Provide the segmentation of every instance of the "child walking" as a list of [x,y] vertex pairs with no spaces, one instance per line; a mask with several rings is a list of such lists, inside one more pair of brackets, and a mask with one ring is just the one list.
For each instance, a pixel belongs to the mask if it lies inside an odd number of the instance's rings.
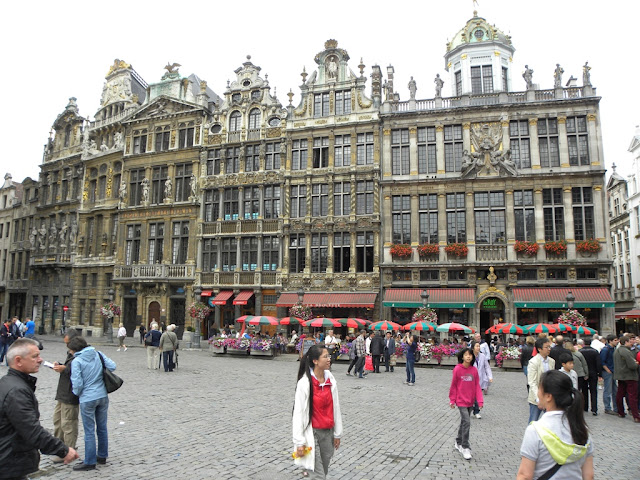
[[475,360],[473,352],[470,348],[466,348],[458,353],[458,365],[454,367],[449,396],[451,409],[458,407],[460,414],[461,420],[454,446],[462,454],[464,459],[469,460],[472,458],[469,441],[470,419],[474,404],[477,401],[479,408],[483,409],[483,397],[477,369],[473,364]]
[[572,383],[574,389],[578,389],[578,377],[577,373],[574,369],[574,360],[572,355],[568,352],[564,352],[560,354],[558,360],[562,366],[560,371],[566,375],[571,379]]

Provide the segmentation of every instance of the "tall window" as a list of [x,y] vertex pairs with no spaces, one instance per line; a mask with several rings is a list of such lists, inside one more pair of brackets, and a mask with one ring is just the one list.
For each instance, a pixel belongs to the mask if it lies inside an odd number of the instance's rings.
[[314,117],[320,117],[329,115],[329,93],[314,94]]
[[466,243],[466,232],[465,193],[448,193],[446,197],[447,223],[447,243]]
[[[350,135],[335,135],[334,150],[334,167],[349,166],[351,163],[351,139]],[[314,150],[315,153],[315,147]]]
[[190,189],[190,185],[192,170],[192,164],[188,163],[176,165],[175,174],[175,201],[180,202],[187,201],[191,192]]
[[[89,196],[89,202],[91,203],[95,203],[96,199],[97,187],[97,181],[96,179],[92,179],[89,183],[89,192],[88,190]],[[52,195],[53,199],[56,197]]]
[[373,214],[374,185],[372,181],[366,180],[368,181],[358,181],[356,184],[356,214],[359,215]]
[[221,241],[221,259],[222,271],[235,271],[237,267],[237,238],[223,238]]
[[553,118],[549,118],[547,119],[539,119],[537,124],[538,128],[538,136],[540,157],[541,167],[556,167],[560,166],[558,139],[557,119]]
[[235,188],[226,188],[224,191],[223,210],[224,208],[224,220],[237,220],[239,215],[239,189],[234,187]]
[[356,236],[356,246],[357,268],[357,272],[373,272],[374,248],[374,240],[373,232],[358,232]]
[[236,132],[241,130],[242,122],[242,114],[238,111],[237,110],[232,112],[229,118],[229,131],[232,132]]
[[346,115],[351,113],[351,90],[346,90],[344,91],[335,91],[335,115]]
[[218,266],[218,239],[207,238],[203,240],[202,255],[202,272],[212,272],[216,270]]
[[325,233],[314,233],[311,237],[311,271],[314,273],[321,273],[326,272],[328,261],[328,235]]
[[595,239],[595,224],[594,215],[593,196],[591,187],[572,187],[572,200],[574,220],[574,230],[575,240]]
[[508,69],[504,67],[503,66],[501,70],[502,76],[501,78],[502,82],[502,89],[504,92],[508,92]]
[[207,170],[207,175],[219,175],[221,172],[221,149],[214,149],[208,151],[207,156],[207,164],[206,162]]
[[493,82],[492,65],[484,65],[482,66],[471,66],[471,76],[472,94],[493,93]]
[[398,129],[396,130],[392,130],[391,134],[392,162],[392,175],[406,175],[410,174],[409,145],[409,129]]
[[280,149],[281,144],[279,142],[275,143],[267,143],[265,146],[265,170],[277,170],[281,168]]
[[373,132],[368,132],[366,133],[361,133],[357,134],[357,165],[369,165],[373,164],[374,148],[374,137]]
[[155,130],[155,151],[160,152],[169,150],[170,142],[170,129],[169,125],[164,127],[157,127]]
[[126,265],[131,265],[139,262],[140,258],[141,224],[134,224],[132,225],[127,225],[126,248],[125,261]]
[[305,234],[290,234],[289,255],[289,269],[291,273],[303,273],[304,271],[306,259],[306,238]]
[[119,196],[119,189],[121,182],[121,174],[114,174],[112,183],[111,194],[111,198],[118,198]]
[[445,172],[460,172],[462,164],[463,143],[462,130],[462,125],[450,125],[444,127],[444,138],[445,160]]
[[587,121],[585,116],[579,116],[577,117],[567,117],[566,124],[568,148],[569,152],[569,162],[571,166],[586,165],[590,164],[588,145]]
[[254,271],[257,269],[258,253],[258,237],[242,238],[241,245],[242,269],[244,271]]
[[152,185],[151,204],[162,204],[164,197],[164,189],[165,185],[168,175],[168,167],[164,166],[165,167],[154,167],[152,171]]
[[328,137],[321,137],[319,138],[314,138],[313,143],[313,168],[324,168],[328,167],[329,163],[329,149],[328,147],[329,141]]
[[274,219],[280,217],[280,209],[281,187],[277,185],[264,185],[264,193],[263,202],[264,206],[263,217],[266,219]]
[[261,118],[261,114],[259,109],[255,108],[249,112],[249,129],[258,129],[260,128]]
[[640,206],[635,206],[637,207],[634,207],[635,216],[636,224],[636,229],[637,235],[640,234]]
[[350,201],[351,186],[350,182],[335,182],[333,188],[334,186],[334,216],[340,216],[344,215],[346,216],[350,214],[350,209],[351,199]]
[[504,192],[478,192],[474,194],[475,212],[476,240],[476,244],[500,244],[506,242],[506,229],[505,206]]
[[134,131],[133,136],[133,154],[141,154],[146,152],[147,138],[147,130],[145,129],[143,130],[138,130]]
[[161,263],[163,259],[164,227],[164,223],[151,223],[149,226],[149,247],[148,262],[151,264]]
[[535,215],[533,195],[533,190],[519,190],[513,192],[514,205],[515,240],[519,241],[528,241],[532,242],[536,240],[535,229]]
[[438,244],[438,207],[437,194],[423,194],[419,196],[419,243],[424,244],[429,243],[434,244]]
[[137,169],[135,170],[131,170],[129,180],[130,180],[129,187],[129,206],[134,206],[142,204],[142,188],[141,183],[145,176],[145,169]]
[[173,222],[172,243],[172,264],[185,264],[187,260],[189,233],[189,220]]
[[312,184],[312,216],[324,216],[328,215],[328,184]]
[[[98,199],[103,200],[101,199],[105,199],[106,191],[106,176],[100,176],[98,179]],[[65,198],[64,196],[63,199]]]
[[517,168],[531,168],[530,147],[528,120],[522,120],[520,121],[510,121],[510,140],[511,158]]
[[340,232],[334,233],[333,244],[334,273],[348,272],[350,268],[350,232]]
[[558,241],[564,239],[564,219],[563,196],[562,188],[554,188],[552,189],[543,189],[543,210],[545,237],[545,241]]
[[274,236],[264,236],[263,239],[263,250],[262,248],[263,256],[263,263],[262,267],[263,271],[276,271],[279,265],[280,251],[280,241],[278,237]]
[[213,222],[220,218],[220,195],[219,190],[206,190],[204,193],[204,222]]
[[290,216],[293,218],[298,218],[305,217],[307,213],[307,189],[306,185],[292,185],[291,188],[290,200],[291,202],[291,209]]
[[461,71],[456,71],[455,74],[455,78],[456,96],[461,96],[462,94],[462,76]]
[[435,127],[421,127],[417,129],[418,155],[418,172],[421,174],[437,174],[437,159],[436,136]]
[[260,198],[260,194],[259,187],[255,186],[253,187],[245,187],[243,194],[244,219],[257,219],[259,215]]
[[246,147],[245,160],[245,167],[244,165],[245,172],[255,172],[260,170],[259,149],[259,145],[250,145]]
[[398,244],[407,244],[411,243],[411,216],[410,195],[398,195],[392,197],[392,242]]
[[306,170],[308,165],[308,140],[292,140],[292,170]]
[[227,148],[226,152],[225,167],[225,174],[238,173],[239,171],[239,163],[240,147],[233,147],[231,148]]
[[65,148],[69,146],[70,142],[71,132],[71,125],[67,125],[65,128],[64,133],[64,146]]

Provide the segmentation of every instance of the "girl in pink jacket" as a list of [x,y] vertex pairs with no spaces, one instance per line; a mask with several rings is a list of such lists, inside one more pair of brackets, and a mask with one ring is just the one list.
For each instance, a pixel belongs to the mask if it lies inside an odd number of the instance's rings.
[[467,461],[472,458],[469,441],[470,417],[476,400],[481,410],[483,406],[483,396],[480,386],[478,370],[473,365],[475,358],[473,352],[470,348],[466,348],[458,353],[458,360],[459,364],[454,367],[449,396],[451,409],[458,407],[461,416],[461,420],[458,432],[454,446],[463,456]]

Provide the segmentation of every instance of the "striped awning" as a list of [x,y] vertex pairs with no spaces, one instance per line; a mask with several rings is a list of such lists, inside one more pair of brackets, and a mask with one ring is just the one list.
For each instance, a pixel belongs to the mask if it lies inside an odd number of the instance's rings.
[[[475,304],[475,290],[471,288],[435,288],[431,289],[426,289],[429,296],[427,302],[427,306],[431,308],[473,308]],[[395,289],[391,288],[386,290],[383,302],[383,306],[388,307],[393,307],[418,308],[423,306],[421,295],[424,289]]]
[[249,302],[248,301],[254,294],[255,293],[251,290],[243,290],[237,295],[236,296],[233,301],[233,305],[245,305]]
[[615,303],[609,291],[606,287],[590,287],[560,288],[532,287],[530,288],[513,288],[514,306],[520,308],[568,308],[566,297],[570,290],[575,298],[574,304],[574,308],[601,308],[614,307]]
[[[313,292],[311,293],[305,293],[303,299],[303,305],[311,307],[325,307],[346,308],[350,307],[357,308],[373,308],[375,304],[377,293],[373,292]],[[292,306],[298,302],[298,293],[283,293],[277,300],[276,306],[281,307],[288,307]]]
[[233,296],[233,291],[231,290],[222,290],[213,298],[209,298],[209,304],[210,306],[219,305],[225,305],[229,299]]
[[631,310],[630,310],[618,313],[615,314],[615,318],[619,319],[630,318],[636,318],[636,319],[640,318],[640,309],[633,309]]

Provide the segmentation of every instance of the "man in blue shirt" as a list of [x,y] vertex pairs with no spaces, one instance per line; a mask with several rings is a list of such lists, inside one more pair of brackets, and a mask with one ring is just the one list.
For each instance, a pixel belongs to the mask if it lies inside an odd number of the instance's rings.
[[603,400],[606,415],[607,414],[617,415],[616,397],[617,393],[617,387],[616,382],[613,377],[614,367],[614,353],[619,340],[614,334],[610,334],[606,337],[607,343],[603,348],[600,353],[602,365],[602,375],[604,383]]
[[35,332],[35,322],[30,318],[26,318],[26,322],[25,324],[26,326],[25,337],[30,338],[34,338]]

